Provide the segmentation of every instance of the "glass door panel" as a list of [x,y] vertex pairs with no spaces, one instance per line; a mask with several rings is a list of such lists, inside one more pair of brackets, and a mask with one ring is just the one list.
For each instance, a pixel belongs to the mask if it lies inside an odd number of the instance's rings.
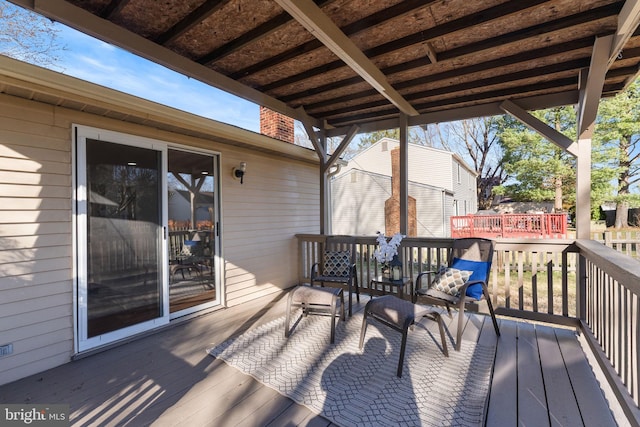
[[87,191],[86,250],[87,257],[86,272],[86,332],[89,339],[163,316],[162,304],[163,236],[161,200],[162,195],[161,152],[156,150],[87,139],[86,144],[86,187]]
[[186,313],[195,307],[202,308],[204,304],[213,304],[218,298],[216,282],[216,240],[215,233],[217,221],[214,167],[214,157],[204,154],[168,149],[168,172],[167,181],[168,185],[169,273],[169,296],[171,313]]

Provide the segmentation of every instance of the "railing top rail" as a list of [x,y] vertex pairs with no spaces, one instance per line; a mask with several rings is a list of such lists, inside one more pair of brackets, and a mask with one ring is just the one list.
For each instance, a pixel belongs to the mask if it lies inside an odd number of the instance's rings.
[[[578,252],[574,239],[565,239],[555,238],[551,239],[527,238],[494,238],[497,250],[519,251],[540,252]],[[405,237],[402,241],[401,246],[406,247],[416,246],[446,248],[452,246],[453,238],[408,237]],[[296,238],[311,241],[323,241],[327,238],[336,237],[340,237],[336,235],[303,234],[296,234]],[[361,244],[368,244],[375,245],[377,236],[352,236],[356,243]]]
[[640,261],[621,253],[597,241],[585,239],[576,240],[576,245],[580,250],[580,254],[608,273],[607,274],[612,278],[622,284],[628,289],[636,295],[640,295]]

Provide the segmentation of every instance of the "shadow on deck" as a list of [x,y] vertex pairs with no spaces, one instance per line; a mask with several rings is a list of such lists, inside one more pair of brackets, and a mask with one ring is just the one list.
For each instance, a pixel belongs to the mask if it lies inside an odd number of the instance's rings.
[[[258,325],[280,317],[284,314],[285,294],[265,297],[233,308],[223,309],[177,325],[141,339],[0,387],[0,403],[24,403],[69,404],[72,425],[189,426],[331,426],[330,422],[219,360],[208,355],[205,349]],[[527,425],[600,426],[616,425],[616,421],[574,330],[501,319],[501,336],[498,341],[486,422],[487,426]],[[462,340],[497,340],[489,318],[481,315],[470,315]],[[445,316],[450,338],[455,330],[456,321]],[[366,296],[355,310],[361,310],[366,302]]]

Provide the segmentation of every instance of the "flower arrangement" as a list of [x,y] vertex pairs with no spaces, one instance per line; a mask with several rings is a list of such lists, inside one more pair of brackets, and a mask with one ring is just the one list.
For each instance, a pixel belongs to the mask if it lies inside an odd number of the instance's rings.
[[394,257],[398,255],[398,248],[402,240],[405,236],[400,233],[397,233],[390,238],[389,242],[384,234],[385,233],[378,232],[377,242],[379,247],[374,251],[374,256],[377,261],[382,264],[385,265],[392,261]]

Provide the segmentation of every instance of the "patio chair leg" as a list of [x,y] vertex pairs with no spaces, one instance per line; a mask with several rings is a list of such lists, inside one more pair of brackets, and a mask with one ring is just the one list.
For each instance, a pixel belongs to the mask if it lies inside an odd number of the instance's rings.
[[397,377],[401,378],[402,376],[403,366],[405,353],[408,330],[409,325],[405,326],[402,332],[402,337],[398,364],[397,371]]
[[290,329],[291,311],[291,307],[293,296],[295,292],[295,290],[291,290],[293,291],[290,291],[288,296],[286,313],[285,326],[285,338],[288,338],[290,335]]
[[483,288],[483,291],[485,296],[492,320],[494,328],[496,332],[497,336],[500,336],[499,326],[498,325],[494,310],[488,290]]
[[336,305],[338,300],[337,295],[334,295],[332,299],[331,309],[330,314],[331,312],[331,325],[330,342],[332,345],[335,341],[335,332],[337,319],[336,318]]
[[460,352],[461,346],[462,333],[464,326],[464,322],[465,318],[464,311],[464,306],[458,308],[458,324],[456,338],[455,350]]
[[[359,343],[359,348],[362,349],[363,347],[367,326],[367,315],[368,313],[367,306],[364,311],[363,319]],[[369,304],[368,302],[367,305]]]
[[433,318],[438,324],[443,350],[444,355],[447,357],[449,356],[448,351],[448,349],[446,341],[446,335],[445,333],[443,321],[441,315],[438,313],[432,313],[433,317]]
[[357,271],[354,266],[353,279],[355,287],[356,295],[356,299],[359,304],[360,301],[360,292],[358,279],[357,275]]

